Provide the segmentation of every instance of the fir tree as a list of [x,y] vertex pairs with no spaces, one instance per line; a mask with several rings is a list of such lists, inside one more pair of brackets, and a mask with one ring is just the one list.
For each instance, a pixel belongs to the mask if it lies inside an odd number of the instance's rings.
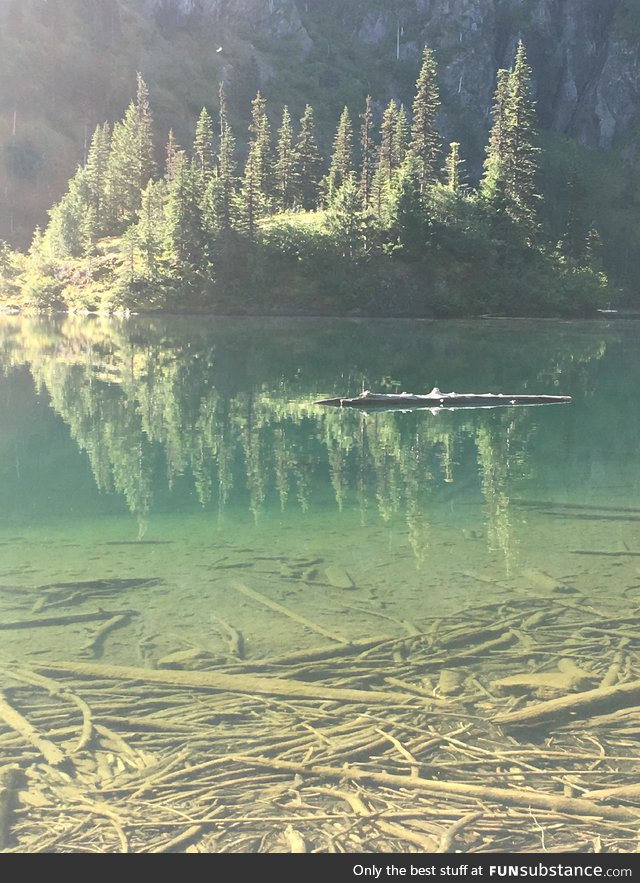
[[422,65],[416,84],[416,93],[413,104],[413,116],[409,149],[416,161],[421,195],[425,194],[428,188],[436,181],[437,161],[440,150],[440,140],[436,126],[437,113],[440,105],[439,92],[436,79],[436,62],[432,51],[428,46],[423,49]]
[[397,111],[392,139],[392,167],[394,171],[399,170],[402,166],[406,158],[410,137],[410,132],[406,112],[403,104],[400,104]]
[[398,108],[395,101],[391,100],[385,109],[380,128],[380,144],[378,156],[378,170],[383,180],[387,183],[391,181],[393,173],[397,167],[394,145],[398,112]]
[[304,113],[300,121],[300,131],[295,145],[294,180],[294,188],[295,200],[306,210],[312,210],[317,208],[322,170],[322,161],[315,138],[315,125],[313,107],[306,105]]
[[90,193],[87,169],[81,166],[70,181],[65,195],[49,212],[50,220],[43,238],[45,250],[55,257],[81,256],[89,251],[96,238],[95,217],[90,208]]
[[361,196],[353,174],[352,173],[334,193],[330,208],[327,214],[327,225],[330,232],[334,237],[337,245],[341,248],[343,257],[353,259],[361,252],[366,233],[366,222],[365,215],[362,210]]
[[361,151],[361,167],[359,185],[361,199],[363,210],[369,206],[372,182],[375,171],[375,159],[376,149],[373,137],[373,113],[371,96],[367,94],[364,112],[360,115],[361,123],[360,143]]
[[353,130],[348,108],[345,106],[341,115],[334,140],[331,163],[326,182],[326,194],[330,204],[338,189],[354,174],[353,161]]
[[259,91],[252,103],[252,114],[249,130],[251,137],[239,198],[240,224],[242,231],[251,239],[255,238],[258,221],[268,212],[271,180],[270,133],[266,112],[266,103]]
[[271,195],[273,190],[273,162],[271,152],[270,127],[266,111],[266,100],[258,92],[252,103],[252,111],[249,131],[251,136],[249,150],[253,151],[257,170],[260,180],[260,187],[267,201]]
[[250,149],[247,158],[238,201],[239,224],[241,231],[254,240],[259,220],[266,214],[267,202],[263,187],[263,168],[259,148],[254,144]]
[[587,264],[594,272],[601,273],[603,269],[602,253],[603,249],[602,240],[599,232],[593,223],[589,229],[585,241],[585,255]]
[[497,73],[496,87],[492,112],[492,124],[484,167],[484,171],[480,187],[480,192],[484,199],[496,207],[504,204],[507,185],[507,111],[509,95],[509,71],[501,68]]
[[281,211],[286,211],[293,207],[294,199],[294,170],[295,160],[293,144],[293,132],[290,114],[287,105],[283,109],[282,122],[278,132],[277,153],[274,170],[275,178],[276,207]]
[[507,107],[507,182],[508,212],[515,222],[521,225],[528,235],[532,235],[536,224],[536,203],[538,199],[535,182],[537,171],[536,157],[538,150],[535,144],[536,138],[534,104],[530,96],[531,69],[527,62],[524,44],[520,41],[518,45],[514,66],[509,78],[509,89]]
[[529,95],[531,70],[527,62],[524,44],[520,42],[517,49],[514,67],[509,71],[499,71],[493,110],[493,120],[480,194],[498,211],[505,213],[523,231],[529,240],[533,236],[536,224],[536,205],[537,197],[535,183],[537,169],[536,156],[538,149],[535,144],[534,104]]
[[167,194],[167,184],[163,181],[150,181],[141,195],[141,204],[136,232],[136,242],[141,254],[143,276],[154,281],[159,276],[159,262],[166,236],[164,227],[165,221],[165,205]]
[[394,180],[390,189],[389,206],[389,226],[397,246],[403,249],[407,256],[421,256],[426,242],[428,219],[425,213],[424,202],[420,191],[422,167],[417,158],[410,153]]
[[134,221],[140,204],[141,191],[145,187],[154,171],[152,120],[147,87],[140,74],[137,74],[137,100],[130,104],[122,121],[114,125],[107,174],[107,194],[113,227],[112,232],[120,232]]
[[196,127],[194,145],[194,152],[198,167],[205,182],[211,174],[214,164],[213,137],[213,124],[212,119],[206,108],[202,108]]
[[181,149],[176,141],[173,129],[170,129],[165,151],[165,181],[170,185],[174,180],[178,159],[182,154]]
[[176,163],[175,175],[169,190],[165,214],[166,222],[165,242],[167,251],[179,269],[189,266],[199,270],[206,259],[207,238],[203,219],[201,202],[200,171],[196,161],[188,161],[185,155],[181,152]]
[[454,194],[459,194],[461,187],[461,171],[464,160],[461,159],[459,153],[460,143],[455,141],[450,143],[449,148],[449,152],[446,159],[444,170],[445,174],[446,188]]
[[103,126],[97,126],[92,139],[86,162],[89,205],[93,215],[96,236],[102,235],[106,232],[107,214],[106,195],[107,185],[107,173],[110,149],[110,126],[105,122]]
[[235,140],[229,123],[224,85],[221,81],[219,88],[219,116],[220,132],[218,161],[219,201],[219,224],[221,230],[226,231],[231,229],[233,221],[233,206],[236,181],[235,177],[236,167],[234,154],[235,148]]

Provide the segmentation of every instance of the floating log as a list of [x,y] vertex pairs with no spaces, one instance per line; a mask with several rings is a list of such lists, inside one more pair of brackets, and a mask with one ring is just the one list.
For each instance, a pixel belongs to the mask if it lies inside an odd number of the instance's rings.
[[403,410],[421,408],[436,409],[458,407],[494,407],[498,406],[554,404],[571,402],[571,396],[556,395],[496,394],[490,393],[478,394],[443,393],[435,386],[429,394],[413,394],[405,392],[392,394],[363,391],[358,397],[335,397],[318,401],[314,404],[338,407],[369,408],[387,408]]

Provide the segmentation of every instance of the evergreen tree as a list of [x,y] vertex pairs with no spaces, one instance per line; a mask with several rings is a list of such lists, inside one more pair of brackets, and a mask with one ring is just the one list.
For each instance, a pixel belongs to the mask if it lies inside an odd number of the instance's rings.
[[446,178],[446,188],[454,194],[459,194],[461,187],[461,169],[464,162],[460,157],[459,153],[460,143],[454,141],[449,144],[450,149],[445,162],[444,170]]
[[341,115],[334,140],[333,151],[330,168],[326,181],[326,195],[330,204],[338,189],[354,174],[353,161],[353,130],[348,108],[345,106]]
[[281,211],[286,211],[292,208],[295,199],[294,174],[295,160],[293,142],[293,132],[290,114],[287,105],[283,109],[282,122],[278,134],[276,163],[274,168],[275,182],[276,206]]
[[341,248],[343,257],[353,259],[361,252],[366,234],[366,217],[362,210],[361,195],[352,173],[335,192],[327,216],[327,226],[337,245]]
[[182,152],[177,159],[174,178],[169,189],[165,217],[165,239],[166,249],[179,269],[186,267],[200,269],[207,258],[207,237],[202,213],[200,179],[200,170],[196,160],[189,162]]
[[213,121],[206,108],[202,108],[196,127],[194,145],[194,152],[200,172],[204,181],[208,179],[212,171],[214,164],[213,137]]
[[70,181],[65,195],[49,212],[50,220],[43,238],[45,250],[55,257],[63,258],[71,256],[78,257],[88,252],[96,238],[95,217],[90,207],[90,192],[87,168],[81,166]]
[[159,262],[166,236],[165,227],[165,205],[167,194],[167,184],[163,181],[156,182],[151,180],[141,195],[141,204],[136,232],[136,242],[141,254],[143,276],[154,281],[159,276]]
[[603,249],[601,235],[593,223],[588,231],[585,242],[585,255],[587,264],[594,272],[601,273],[603,269],[602,251]]
[[244,175],[239,196],[240,224],[242,230],[251,240],[255,237],[258,221],[268,212],[271,187],[270,131],[266,113],[266,102],[258,92],[252,103],[252,115],[249,127],[251,138],[249,143]]
[[235,140],[229,123],[224,85],[221,81],[219,88],[219,113],[220,133],[219,154],[218,159],[219,225],[221,230],[226,231],[231,229],[233,221],[233,206],[236,183],[235,175],[236,167],[234,154],[235,148]]
[[390,189],[389,206],[389,227],[396,244],[405,252],[406,256],[421,257],[426,243],[428,221],[420,188],[422,176],[422,166],[415,156],[409,154],[394,180]]
[[395,137],[398,112],[398,108],[395,101],[391,100],[385,109],[380,128],[380,144],[378,156],[378,169],[383,181],[389,184],[396,169]]
[[428,46],[423,49],[422,65],[416,84],[416,93],[413,104],[413,116],[409,149],[416,161],[421,195],[425,194],[428,188],[436,181],[437,161],[440,150],[440,140],[436,126],[437,115],[440,105],[439,92],[436,79],[437,70],[435,58],[432,51]]
[[267,200],[263,188],[263,169],[259,147],[254,144],[250,149],[246,161],[244,175],[242,180],[238,202],[239,227],[250,239],[254,239],[259,221],[267,212]]
[[166,146],[165,171],[165,181],[170,185],[174,180],[178,159],[182,154],[181,149],[176,141],[173,129],[170,129]]
[[392,167],[393,171],[399,170],[402,166],[406,158],[410,137],[410,132],[406,112],[403,104],[400,104],[397,111],[392,139]]
[[107,193],[111,218],[113,226],[112,232],[121,232],[135,220],[140,203],[141,192],[148,182],[154,171],[152,122],[147,86],[138,72],[136,101],[130,104],[122,121],[114,126],[111,144],[111,149],[107,171]]
[[306,210],[317,209],[322,171],[322,161],[315,138],[315,128],[314,113],[311,105],[306,105],[304,113],[300,121],[300,129],[294,152],[295,159],[294,166],[294,188],[295,200]]
[[86,162],[89,208],[92,213],[96,237],[102,235],[107,232],[107,173],[110,149],[110,126],[105,122],[103,126],[97,126],[92,139]]
[[509,78],[509,89],[507,107],[507,183],[508,211],[513,220],[521,226],[529,236],[533,234],[536,223],[536,203],[538,199],[535,181],[537,170],[536,156],[539,151],[535,144],[536,136],[534,104],[530,96],[531,69],[527,62],[524,44],[520,41],[518,45],[514,66]]
[[537,198],[535,180],[537,169],[536,155],[538,150],[535,144],[536,135],[534,117],[534,104],[529,95],[531,70],[527,62],[524,44],[520,42],[517,49],[514,67],[509,71],[499,71],[493,110],[493,121],[481,189],[482,196],[497,210],[504,213],[518,225],[528,239],[532,238],[536,225],[536,204]]
[[492,115],[492,124],[484,167],[484,171],[480,187],[481,196],[496,208],[503,205],[506,199],[507,179],[507,111],[509,95],[509,71],[501,68],[497,73],[496,87]]
[[266,111],[266,100],[258,92],[252,103],[252,111],[249,131],[251,136],[249,150],[253,150],[261,187],[266,201],[271,197],[273,190],[273,161],[271,150],[270,127]]
[[367,94],[364,112],[360,115],[361,125],[360,145],[361,149],[361,167],[359,185],[361,199],[363,210],[369,206],[372,182],[375,171],[375,159],[376,149],[373,137],[373,113],[371,96]]

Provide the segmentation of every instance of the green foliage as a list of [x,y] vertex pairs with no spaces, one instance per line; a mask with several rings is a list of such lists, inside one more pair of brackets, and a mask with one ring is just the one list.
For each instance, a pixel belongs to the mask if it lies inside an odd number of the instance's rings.
[[366,240],[367,222],[366,211],[363,211],[360,192],[353,175],[350,175],[334,193],[326,217],[327,228],[341,252],[342,256],[353,260],[363,252]]
[[420,193],[425,194],[429,186],[435,182],[437,174],[437,163],[440,150],[440,138],[437,128],[437,115],[440,105],[439,91],[436,77],[437,71],[435,58],[430,46],[423,49],[422,64],[416,85],[416,93],[413,105],[413,118],[409,150],[416,161],[420,185]]
[[519,42],[514,65],[510,71],[499,70],[493,109],[493,125],[490,137],[481,191],[495,212],[505,212],[518,226],[524,236],[531,240],[535,233],[536,225],[536,205],[538,198],[536,185],[537,167],[537,154],[534,106],[529,94],[531,70],[527,62],[524,44]]
[[216,306],[227,311],[282,308],[295,309],[298,295],[303,309],[318,311],[369,310],[382,315],[465,315],[491,311],[517,315],[578,314],[593,308],[606,289],[602,240],[580,206],[578,185],[568,189],[576,205],[567,215],[567,233],[553,249],[538,231],[536,200],[537,151],[532,103],[528,94],[530,71],[521,44],[512,71],[499,73],[492,128],[483,179],[477,193],[463,185],[459,142],[451,142],[441,184],[435,172],[441,142],[434,124],[439,104],[434,55],[426,48],[417,84],[411,128],[402,106],[392,99],[383,113],[378,147],[374,133],[374,104],[368,96],[360,120],[360,163],[354,161],[353,130],[347,106],[342,109],[329,170],[323,182],[326,208],[318,211],[321,166],[312,107],[307,104],[296,138],[289,109],[284,105],[273,155],[266,101],[259,91],[252,101],[244,175],[236,178],[235,142],[229,123],[224,85],[219,88],[219,136],[207,109],[202,111],[196,125],[191,156],[179,147],[170,132],[164,176],[157,178],[153,164],[149,99],[145,83],[138,74],[137,95],[111,133],[106,124],[96,128],[86,162],[70,180],[66,194],[54,208],[44,236],[37,234],[22,277],[25,302],[36,308],[63,303],[70,309],[205,309]]
[[200,172],[205,182],[212,172],[214,165],[213,134],[213,122],[211,117],[206,108],[203,108],[198,119],[196,127],[194,145],[194,152]]
[[361,123],[360,145],[361,149],[361,167],[359,185],[361,201],[363,209],[367,209],[370,203],[372,182],[375,170],[376,147],[373,138],[373,113],[371,96],[367,95],[364,112],[360,115]]
[[305,210],[314,210],[317,206],[319,197],[322,172],[322,161],[316,140],[314,114],[313,109],[310,105],[306,105],[304,113],[300,121],[300,131],[296,142],[294,154],[294,188],[296,202]]
[[353,129],[349,111],[346,105],[341,114],[333,145],[333,152],[330,166],[325,185],[326,199],[330,204],[336,193],[354,173],[353,150]]
[[277,153],[274,169],[276,206],[279,211],[286,211],[293,207],[295,200],[295,156],[293,142],[293,132],[291,118],[288,107],[284,106],[281,125],[278,132]]

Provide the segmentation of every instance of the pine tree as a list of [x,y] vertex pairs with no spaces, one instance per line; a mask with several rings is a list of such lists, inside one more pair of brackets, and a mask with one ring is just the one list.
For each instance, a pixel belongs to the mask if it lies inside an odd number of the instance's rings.
[[278,131],[277,154],[274,168],[276,205],[280,211],[286,211],[292,208],[295,200],[294,191],[294,170],[295,160],[293,142],[293,132],[290,114],[287,106],[283,107],[282,123]]
[[95,217],[90,208],[90,194],[87,168],[80,167],[69,183],[67,191],[63,197],[49,212],[50,221],[43,237],[44,249],[55,257],[81,256],[89,251],[96,238]]
[[260,185],[266,200],[271,197],[273,190],[273,160],[271,150],[270,127],[266,111],[266,100],[258,92],[252,103],[252,112],[249,130],[251,136],[249,149],[254,151],[257,170],[260,178]]
[[528,239],[533,236],[536,224],[536,207],[537,197],[535,183],[537,169],[536,156],[538,149],[535,144],[534,104],[529,95],[531,70],[527,62],[524,44],[520,42],[517,49],[514,67],[509,71],[500,70],[498,74],[493,111],[493,120],[481,188],[481,194],[494,209],[505,214],[518,225]]
[[366,221],[361,202],[361,196],[353,174],[351,174],[335,192],[327,216],[327,225],[337,244],[341,248],[343,257],[353,259],[361,252],[366,232]]
[[507,127],[506,131],[507,153],[507,183],[508,211],[513,220],[518,224],[531,236],[536,225],[536,204],[537,198],[535,180],[537,172],[536,156],[538,149],[535,144],[536,137],[534,103],[530,96],[531,69],[527,62],[524,44],[520,40],[516,53],[515,63],[509,78],[509,89],[507,105]]
[[461,169],[464,162],[460,157],[459,151],[460,143],[454,141],[449,144],[450,149],[445,162],[444,170],[446,178],[446,188],[454,194],[459,194],[461,187]]
[[395,101],[391,100],[385,109],[380,128],[380,144],[378,156],[378,167],[382,180],[389,183],[397,166],[394,145],[398,112],[398,108]]
[[304,113],[300,121],[300,129],[294,152],[295,159],[294,166],[294,188],[295,200],[306,210],[317,209],[322,171],[322,161],[315,137],[315,125],[313,107],[306,105]]
[[142,269],[143,276],[154,281],[159,276],[159,260],[162,253],[166,235],[164,227],[165,223],[165,204],[167,196],[167,185],[165,181],[155,181],[151,180],[141,195],[141,204],[136,232],[136,243],[141,255]]
[[406,252],[407,256],[417,256],[422,254],[426,240],[428,220],[420,190],[422,168],[417,158],[410,153],[391,184],[388,209],[390,230],[397,244]]
[[234,155],[235,147],[235,140],[229,123],[224,85],[221,81],[219,88],[219,117],[220,131],[218,165],[219,193],[219,224],[221,230],[226,231],[231,229],[233,222],[233,207],[236,182],[236,164]]
[[205,182],[209,177],[212,171],[214,164],[213,137],[213,122],[211,117],[207,110],[203,107],[198,119],[195,132],[194,149],[194,154],[197,159],[198,167]]
[[165,181],[170,185],[174,179],[177,166],[178,158],[182,153],[181,149],[176,141],[173,129],[170,129],[165,151]]
[[601,235],[593,223],[589,229],[585,241],[585,255],[587,264],[594,272],[601,273],[603,268],[602,252],[603,248]]
[[354,174],[353,161],[353,130],[348,108],[345,106],[341,115],[334,140],[333,151],[330,168],[326,181],[326,195],[330,204],[338,189]]
[[179,269],[186,266],[199,270],[206,259],[207,237],[202,214],[200,178],[200,171],[196,161],[189,161],[182,152],[176,162],[175,176],[169,190],[165,215],[166,220],[165,235],[166,250],[173,259]]
[[496,87],[492,112],[492,124],[484,167],[483,177],[480,186],[480,190],[482,197],[495,207],[502,205],[506,199],[507,179],[507,111],[509,95],[509,71],[501,68],[497,73]]
[[406,158],[410,137],[410,132],[406,112],[403,104],[400,104],[397,111],[392,139],[392,167],[394,171],[399,170],[402,166]]
[[111,143],[111,149],[107,171],[107,193],[112,226],[111,232],[121,232],[134,221],[140,204],[141,191],[146,186],[154,171],[152,121],[147,86],[138,72],[136,101],[131,103],[127,109],[123,120],[114,126]]
[[416,93],[413,104],[413,117],[409,150],[416,161],[421,195],[425,194],[430,185],[436,182],[437,161],[440,150],[440,140],[436,126],[437,115],[440,104],[439,92],[436,79],[437,70],[435,58],[432,51],[428,46],[423,49],[422,65],[416,84]]
[[105,122],[103,126],[97,126],[92,139],[87,158],[86,166],[89,197],[89,204],[94,220],[96,237],[107,232],[107,172],[110,149],[110,126]]
[[269,211],[269,199],[271,192],[272,170],[270,152],[270,131],[266,113],[266,102],[258,92],[252,103],[252,115],[249,130],[251,136],[239,198],[240,220],[241,229],[251,239],[255,238],[258,222]]
[[375,171],[375,162],[376,148],[373,138],[373,113],[371,96],[367,94],[364,112],[360,115],[361,123],[360,145],[361,149],[361,167],[359,185],[362,206],[365,210],[370,204],[372,182]]

